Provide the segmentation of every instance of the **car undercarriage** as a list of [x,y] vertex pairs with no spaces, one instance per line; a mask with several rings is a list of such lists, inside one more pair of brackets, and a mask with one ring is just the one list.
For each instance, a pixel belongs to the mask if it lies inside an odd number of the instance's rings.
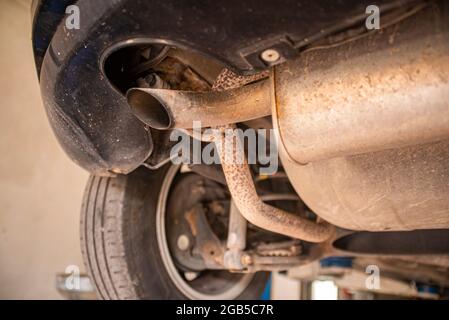
[[[332,278],[340,288],[408,298],[448,298],[449,278],[449,7],[446,1],[376,1],[380,12],[380,28],[368,29],[366,9],[371,1],[229,1],[217,3],[213,1],[58,1],[36,1],[33,24],[33,45],[44,105],[53,131],[69,158],[92,174],[86,188],[81,215],[81,238],[84,260],[101,299],[219,299],[258,298],[270,272],[284,272],[290,277],[308,281]],[[76,4],[81,14],[80,29],[68,29],[64,21],[66,6]],[[368,279],[379,271],[383,285],[370,286]]]

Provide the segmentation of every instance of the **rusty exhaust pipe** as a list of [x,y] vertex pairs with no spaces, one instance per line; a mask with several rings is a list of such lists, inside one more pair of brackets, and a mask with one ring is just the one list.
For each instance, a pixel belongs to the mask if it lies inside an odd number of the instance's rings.
[[237,135],[224,133],[228,130],[233,130],[235,126],[226,126],[219,128],[213,139],[216,144],[221,163],[228,187],[233,201],[240,212],[249,222],[261,228],[274,232],[310,242],[318,243],[323,242],[331,238],[334,233],[334,227],[325,221],[315,222],[264,203],[260,198],[257,193],[249,167],[245,157],[242,143]]
[[127,93],[127,99],[133,113],[143,122],[153,128],[162,130],[179,128],[186,129],[193,128],[193,121],[201,121],[202,127],[213,127],[256,119],[271,114],[270,99],[270,83],[266,79],[252,84],[231,90],[223,91],[195,92],[148,88],[132,88]]

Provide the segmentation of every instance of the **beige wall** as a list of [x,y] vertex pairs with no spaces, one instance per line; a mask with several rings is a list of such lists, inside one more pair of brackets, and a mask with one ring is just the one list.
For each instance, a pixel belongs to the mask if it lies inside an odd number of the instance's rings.
[[0,0],[0,7],[0,298],[19,298],[44,299],[60,297],[54,288],[55,273],[64,271],[67,265],[80,265],[83,271],[78,235],[79,211],[83,189],[88,175],[69,160],[57,143],[48,123],[41,103],[31,46],[31,35],[30,0]]

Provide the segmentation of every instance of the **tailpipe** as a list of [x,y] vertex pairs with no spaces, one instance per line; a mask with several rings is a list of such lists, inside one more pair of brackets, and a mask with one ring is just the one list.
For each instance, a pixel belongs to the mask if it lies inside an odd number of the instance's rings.
[[270,98],[270,82],[265,79],[236,89],[224,91],[197,92],[150,88],[132,88],[127,93],[127,101],[134,115],[150,127],[161,130],[174,129],[192,129],[194,121],[200,121],[202,127],[213,127],[251,120],[266,116],[271,115]]

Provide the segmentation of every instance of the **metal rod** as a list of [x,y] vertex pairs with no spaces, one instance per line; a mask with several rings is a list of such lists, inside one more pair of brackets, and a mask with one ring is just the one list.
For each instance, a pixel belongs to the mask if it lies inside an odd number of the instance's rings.
[[229,217],[229,222],[227,244],[227,249],[224,255],[224,264],[227,268],[235,270],[239,270],[244,269],[244,265],[242,263],[242,257],[243,251],[246,247],[247,221],[239,211],[234,202],[235,201],[231,201]]
[[244,250],[246,246],[246,237],[247,221],[244,217],[240,212],[233,201],[231,201],[230,211],[229,224],[227,243],[227,248],[231,250]]

